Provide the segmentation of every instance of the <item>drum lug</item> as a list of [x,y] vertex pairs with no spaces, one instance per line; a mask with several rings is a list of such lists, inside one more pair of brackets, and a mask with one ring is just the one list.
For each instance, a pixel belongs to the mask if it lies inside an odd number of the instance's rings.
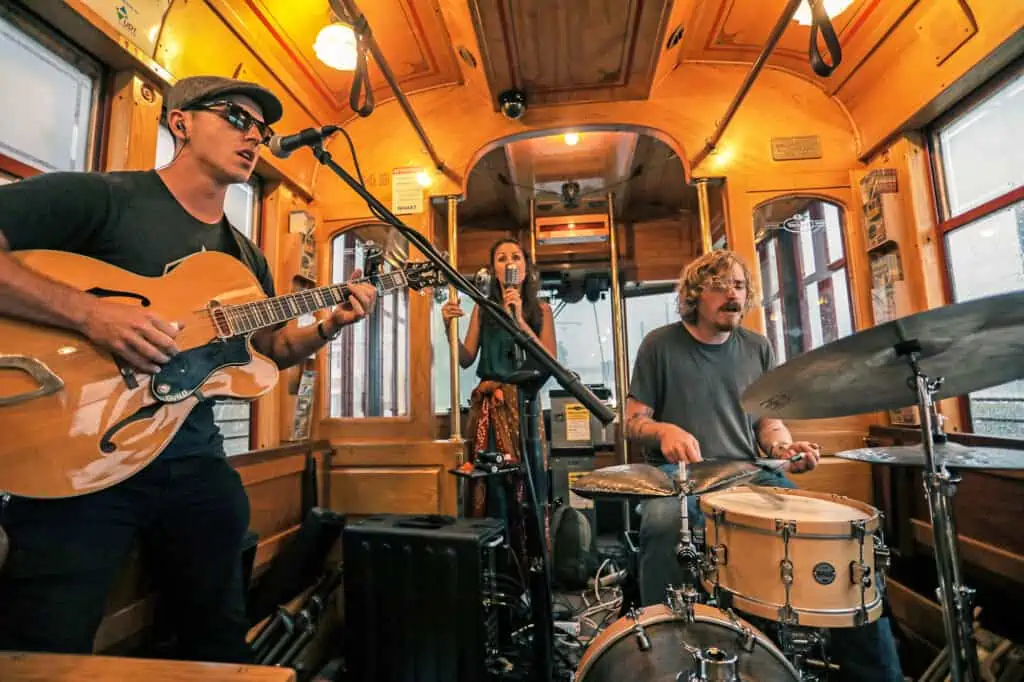
[[631,608],[628,614],[633,620],[635,624],[632,629],[637,642],[638,649],[643,652],[649,651],[652,647],[650,639],[639,619],[640,612],[633,608]]
[[725,566],[728,562],[728,555],[726,546],[720,544],[712,547],[711,548],[709,553],[712,566],[716,568],[719,566]]
[[851,584],[855,585],[859,585],[864,588],[870,588],[872,571],[869,565],[855,561],[850,561],[850,576]]
[[788,604],[778,609],[778,618],[779,622],[785,625],[799,625],[799,617],[797,612]]
[[668,588],[668,599],[671,610],[681,618],[684,624],[692,624],[695,620],[695,611],[694,606],[697,602],[698,598],[698,594],[696,590],[693,586],[688,585],[681,589]]

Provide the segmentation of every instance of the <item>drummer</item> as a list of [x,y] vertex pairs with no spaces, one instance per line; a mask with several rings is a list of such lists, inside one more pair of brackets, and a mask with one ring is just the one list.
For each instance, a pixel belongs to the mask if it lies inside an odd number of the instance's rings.
[[[677,286],[680,323],[672,323],[649,332],[639,347],[626,406],[626,436],[643,447],[646,461],[675,477],[679,463],[730,459],[749,462],[759,458],[759,450],[773,459],[800,458],[784,465],[794,474],[814,469],[821,455],[815,444],[795,440],[781,419],[754,419],[742,409],[740,398],[745,388],[775,365],[773,350],[765,337],[740,326],[756,297],[749,268],[734,251],[716,250],[702,256],[684,268]],[[678,499],[660,498],[644,502],[641,513],[639,575],[641,598],[644,605],[665,603],[667,586],[681,584],[682,573],[676,554],[681,525]],[[840,679],[903,682],[900,665],[888,619],[884,617],[862,627],[831,630],[833,660],[844,670]],[[766,469],[749,481],[753,485],[797,488],[780,468]],[[691,527],[703,527],[703,518],[693,497],[687,499]]]

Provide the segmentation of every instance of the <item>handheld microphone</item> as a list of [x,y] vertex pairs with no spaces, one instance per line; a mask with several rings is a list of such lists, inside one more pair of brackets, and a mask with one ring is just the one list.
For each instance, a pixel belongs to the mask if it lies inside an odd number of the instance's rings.
[[297,133],[285,136],[275,135],[270,139],[267,145],[273,155],[283,159],[288,158],[295,150],[307,146],[311,146],[321,143],[325,138],[341,129],[331,124],[320,129],[308,128]]
[[[514,288],[518,286],[519,280],[518,266],[515,264],[510,264],[505,268],[504,279],[504,288]],[[516,313],[514,305],[510,304],[508,308],[513,317],[515,317]]]

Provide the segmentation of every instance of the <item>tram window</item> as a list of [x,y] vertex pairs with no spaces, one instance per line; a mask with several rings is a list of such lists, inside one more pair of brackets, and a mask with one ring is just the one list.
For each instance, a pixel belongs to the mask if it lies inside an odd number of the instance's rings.
[[[433,380],[434,386],[433,397],[434,413],[439,414],[447,414],[451,407],[450,388],[450,357],[448,341],[440,311],[442,304],[435,301],[431,316],[431,340],[433,352]],[[460,370],[460,393],[459,406],[469,407],[473,390],[478,382],[476,371],[479,355],[469,367]],[[463,293],[460,297],[460,305],[465,314],[459,321],[459,339],[465,339],[471,317],[476,303]]]
[[[614,404],[615,373],[612,317],[610,293],[604,292],[598,300],[593,302],[585,297],[574,302],[556,299],[551,300],[554,318],[558,361],[578,376],[584,384],[601,384],[612,390]],[[543,387],[540,394],[542,409],[550,408],[550,390],[562,388],[552,378]]]
[[[241,454],[252,449],[252,404],[246,401],[223,400],[216,403],[214,407],[215,422],[219,425],[224,441],[224,448],[228,455]],[[258,242],[260,215],[261,184],[258,177],[253,175],[249,183],[242,183],[231,185],[228,190],[225,202],[225,214],[231,224],[248,237]],[[170,163],[174,155],[174,138],[163,121],[158,128],[155,168],[160,168]]]
[[626,328],[627,360],[627,375],[632,377],[632,369],[641,343],[646,335],[658,328],[681,321],[678,311],[678,296],[673,289],[675,282],[670,282],[659,286],[663,290],[650,293],[636,293],[624,297],[624,305]]
[[[1016,74],[991,87],[986,95],[967,101],[961,110],[952,112],[935,126],[932,137],[936,175],[941,189],[939,204],[943,219],[938,228],[944,239],[952,300],[958,302],[1024,289],[1024,201],[1021,190],[1024,185],[1024,152],[1019,145],[1008,144],[1024,124],[1024,71],[1018,70]],[[976,392],[967,397],[972,433],[1024,439],[1024,381],[1016,381]]]
[[[328,357],[329,405],[328,416],[332,418],[369,417],[400,417],[409,415],[409,342],[408,316],[409,312],[408,290],[404,288],[380,297],[374,314],[344,329],[339,337],[329,344]],[[356,268],[364,269],[368,242],[383,244],[387,241],[388,226],[372,224],[346,230],[332,239],[332,283],[344,283]]]
[[761,275],[762,303],[766,325],[766,332],[779,364],[810,350],[850,334],[853,329],[852,308],[849,293],[843,237],[843,210],[838,204],[812,197],[783,197],[764,204],[755,211],[755,230]]
[[0,119],[0,162],[6,158],[40,172],[89,170],[92,166],[91,151],[100,73],[99,67],[79,52],[61,42],[12,8],[0,6],[0,92],[9,102],[17,100],[19,106],[6,107]]

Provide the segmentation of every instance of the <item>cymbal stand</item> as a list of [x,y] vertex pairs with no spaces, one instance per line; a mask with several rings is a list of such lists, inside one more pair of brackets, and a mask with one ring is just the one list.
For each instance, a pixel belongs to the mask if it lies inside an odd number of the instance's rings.
[[950,674],[953,682],[981,682],[980,670],[973,630],[973,610],[974,590],[964,585],[958,551],[958,540],[952,503],[960,477],[950,473],[943,462],[937,467],[934,455],[934,441],[946,439],[943,433],[937,439],[932,426],[939,424],[935,410],[934,395],[942,385],[942,378],[932,380],[922,372],[917,362],[918,348],[909,353],[920,410],[921,432],[926,464],[923,479],[932,526],[939,585],[937,592],[942,610],[944,627],[950,650]]
[[679,481],[680,519],[681,523],[680,538],[676,553],[683,570],[683,583],[680,589],[675,589],[670,586],[668,590],[669,607],[688,623],[694,620],[694,608],[698,595],[696,587],[699,583],[699,557],[689,525],[688,508],[688,498],[694,487],[693,481],[688,480],[686,465],[682,460],[679,464]]

